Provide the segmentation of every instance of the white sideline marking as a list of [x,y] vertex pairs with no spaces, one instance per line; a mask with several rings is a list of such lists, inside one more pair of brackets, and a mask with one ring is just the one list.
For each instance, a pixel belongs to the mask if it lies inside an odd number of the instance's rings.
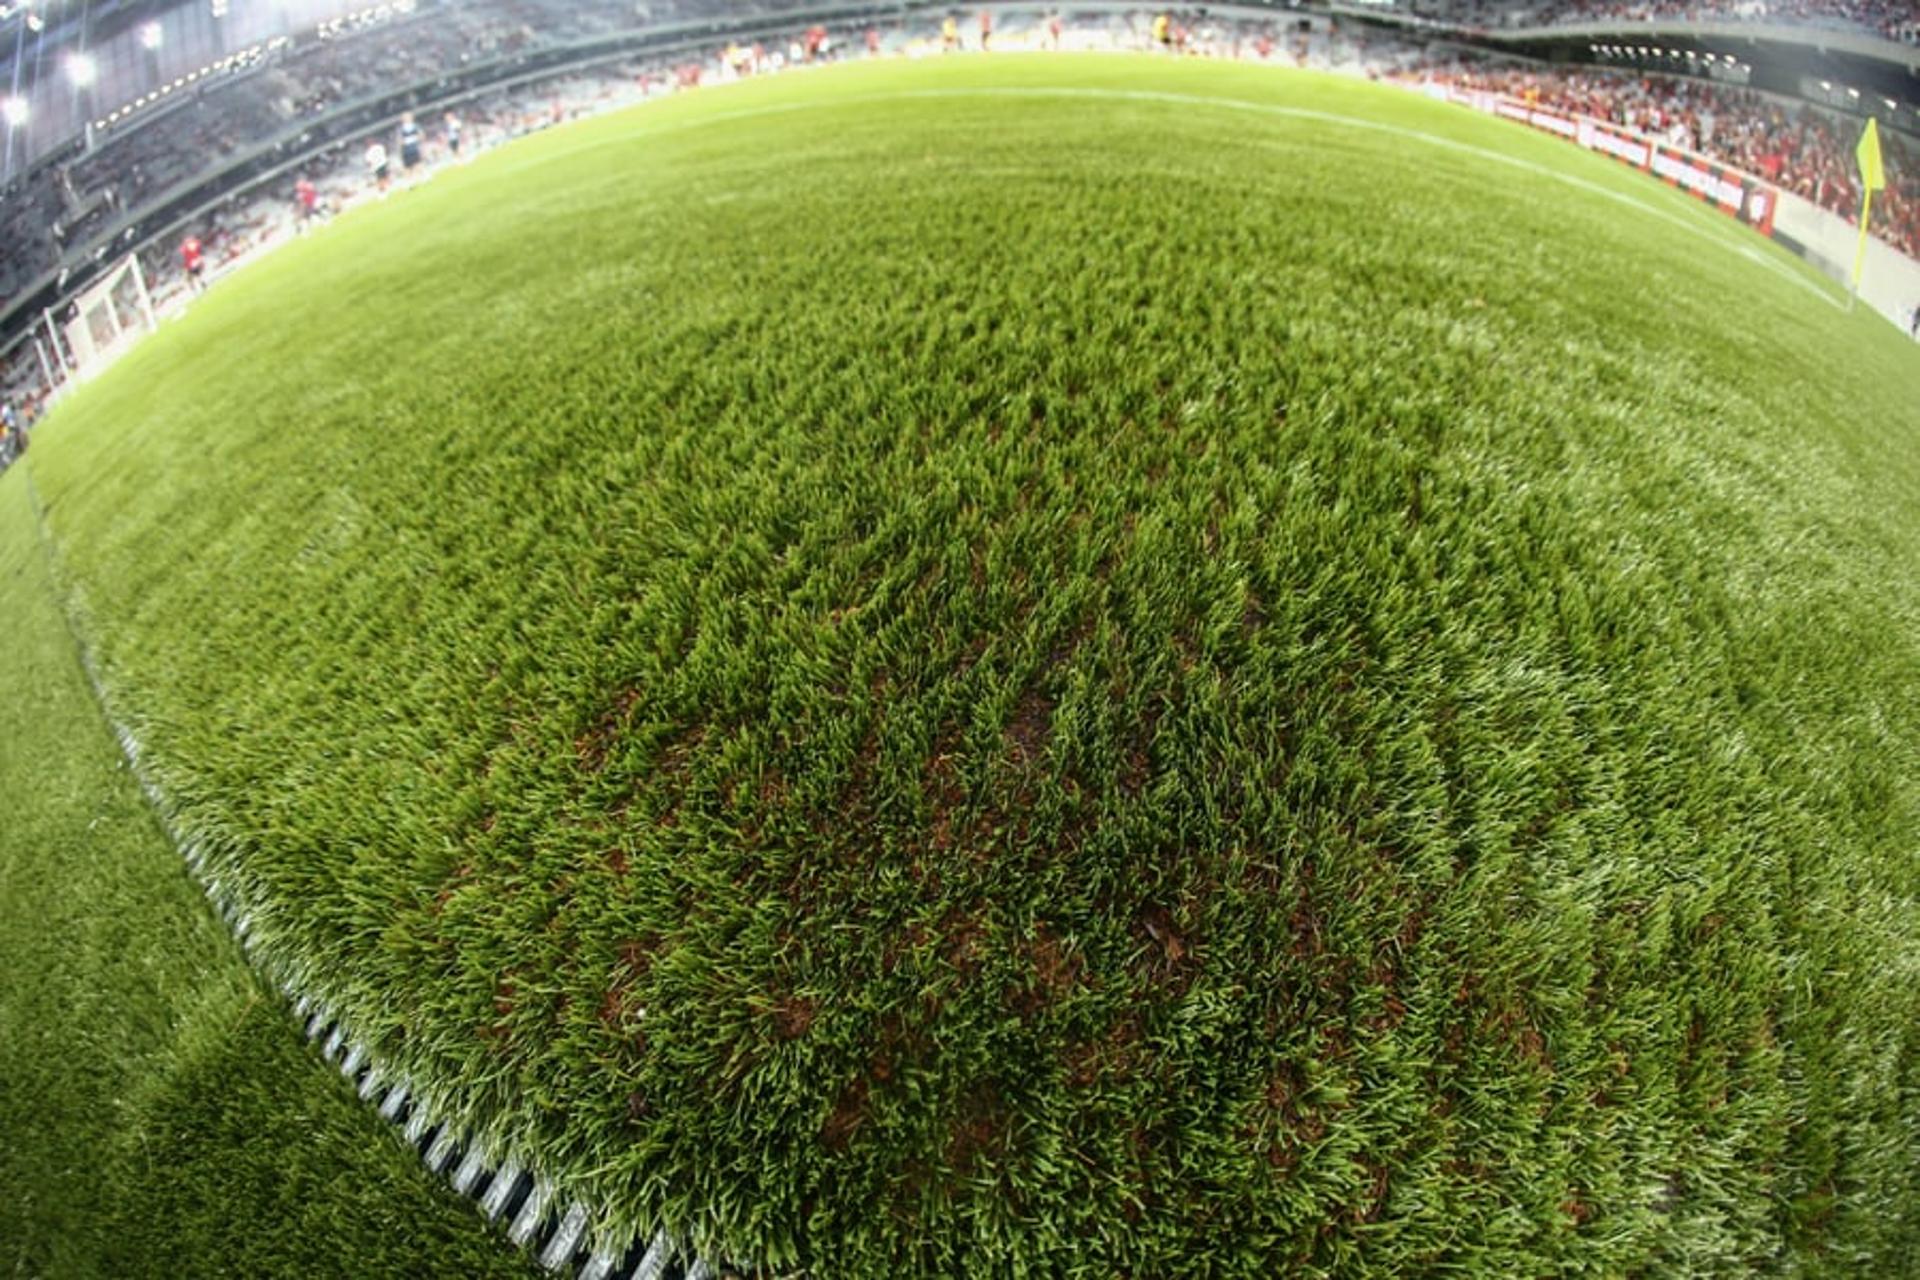
[[1211,107],[1305,120],[1390,135],[1509,166],[1574,187],[1636,209],[1755,262],[1804,289],[1838,311],[1846,308],[1824,288],[1786,265],[1759,254],[1753,245],[1738,245],[1693,222],[1622,191],[1503,152],[1416,129],[1343,113],[1232,98],[1166,91],[1107,89],[1085,86],[979,86],[968,88],[905,90],[745,108],[630,132],[554,152],[533,161],[531,167],[609,145],[738,120],[838,106],[978,97],[1069,98],[1155,102],[1186,106]]
[[468,1153],[455,1172],[451,1181],[455,1191],[462,1195],[466,1195],[489,1163],[484,1148],[476,1145],[469,1149]]
[[576,1202],[569,1208],[551,1240],[537,1259],[538,1264],[550,1270],[561,1270],[577,1249],[588,1224],[587,1210]]
[[382,1119],[392,1121],[406,1102],[409,1090],[408,1086],[403,1080],[384,1099],[377,1113]]
[[498,1217],[512,1188],[523,1172],[518,1161],[510,1159],[496,1172],[481,1202],[481,1207],[485,1216],[490,1219]]
[[444,1125],[423,1159],[429,1170],[437,1174],[445,1172],[445,1167],[459,1143],[459,1139],[455,1132],[451,1123]]
[[671,1260],[674,1246],[670,1237],[664,1230],[656,1234],[633,1274],[633,1280],[657,1280]]
[[552,1187],[544,1180],[537,1180],[508,1230],[509,1240],[517,1247],[524,1248],[544,1217]]
[[434,1122],[428,1109],[424,1105],[415,1107],[402,1131],[406,1142],[409,1146],[415,1146],[423,1135],[433,1126]]

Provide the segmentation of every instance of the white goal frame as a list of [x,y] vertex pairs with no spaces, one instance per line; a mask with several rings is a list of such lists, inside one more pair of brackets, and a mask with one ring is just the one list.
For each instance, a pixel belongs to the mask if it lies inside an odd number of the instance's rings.
[[[73,375],[80,381],[97,374],[138,340],[158,327],[153,304],[137,255],[130,254],[75,298],[75,316],[66,326],[67,346],[73,354]],[[117,303],[116,296],[130,276],[134,289],[134,302],[125,308]]]

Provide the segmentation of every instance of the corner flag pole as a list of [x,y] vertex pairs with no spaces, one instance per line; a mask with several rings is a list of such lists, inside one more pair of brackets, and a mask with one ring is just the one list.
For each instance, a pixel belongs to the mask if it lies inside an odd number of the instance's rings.
[[1868,187],[1863,190],[1863,198],[1859,222],[1860,226],[1855,259],[1852,272],[1851,291],[1849,297],[1849,311],[1858,297],[1868,237],[1868,227],[1873,189]]
[[1856,157],[1860,172],[1863,198],[1859,223],[1859,235],[1849,297],[1849,311],[1858,295],[1866,251],[1872,195],[1875,190],[1885,186],[1884,168],[1876,120],[1870,117],[1857,146]]

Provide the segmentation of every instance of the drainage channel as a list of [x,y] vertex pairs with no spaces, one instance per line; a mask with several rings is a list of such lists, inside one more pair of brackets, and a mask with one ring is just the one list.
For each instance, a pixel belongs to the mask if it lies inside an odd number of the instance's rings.
[[211,867],[205,843],[180,827],[144,764],[141,743],[114,714],[90,649],[67,604],[43,507],[29,470],[26,486],[53,587],[61,594],[61,611],[95,702],[160,825],[218,915],[232,933],[258,976],[285,996],[302,1035],[326,1063],[340,1071],[357,1094],[455,1193],[474,1203],[481,1214],[544,1269],[583,1280],[723,1280],[751,1273],[714,1265],[666,1231],[609,1239],[592,1229],[597,1216],[585,1204],[560,1197],[553,1181],[509,1152],[493,1153],[475,1135],[436,1115],[428,1090],[376,1061],[342,1020],[256,949],[256,911]]

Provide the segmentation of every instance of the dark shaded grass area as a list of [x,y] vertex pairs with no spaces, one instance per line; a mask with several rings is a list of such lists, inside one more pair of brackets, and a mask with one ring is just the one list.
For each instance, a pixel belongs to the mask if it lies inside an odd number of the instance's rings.
[[[287,251],[215,295],[64,412],[36,448],[65,565],[170,793],[259,900],[264,944],[304,961],[390,1058],[463,1089],[469,1108],[635,1226],[665,1221],[728,1254],[871,1276],[1025,1267],[1044,1274],[1899,1272],[1915,1249],[1920,942],[1913,922],[1920,734],[1912,352],[1873,317],[1842,315],[1739,254],[1745,232],[1600,159],[1404,95],[1312,78],[1095,58],[863,69],[698,95],[529,143]],[[1654,212],[1407,137],[1200,104],[1001,93],[1060,84],[1200,93],[1356,114],[1574,172]],[[324,299],[296,327],[268,322],[294,298]]]
[[408,1152],[300,1041],[284,1005],[261,990],[156,825],[97,712],[60,615],[34,530],[22,470],[0,479],[0,615],[6,619],[6,659],[0,670],[0,975],[0,1273],[20,1277],[526,1275],[525,1264],[464,1205],[436,1187]]

